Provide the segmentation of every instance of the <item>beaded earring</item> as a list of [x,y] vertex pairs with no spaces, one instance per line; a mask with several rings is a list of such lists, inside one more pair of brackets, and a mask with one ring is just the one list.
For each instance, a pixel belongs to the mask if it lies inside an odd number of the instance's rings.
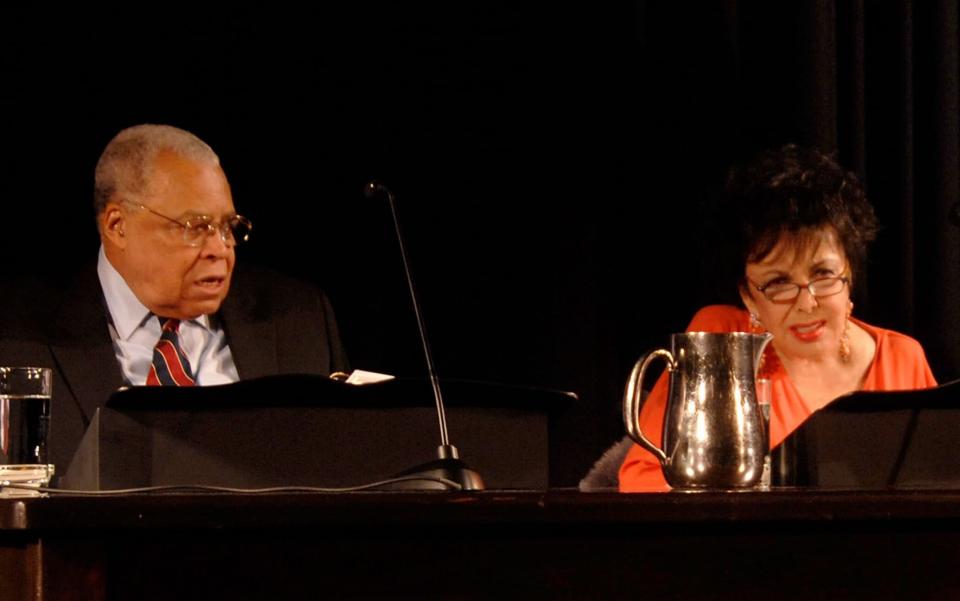
[[850,360],[851,353],[849,333],[850,329],[850,319],[853,307],[853,301],[849,302],[849,303],[843,331],[840,337],[839,348],[839,356],[842,363],[848,363]]

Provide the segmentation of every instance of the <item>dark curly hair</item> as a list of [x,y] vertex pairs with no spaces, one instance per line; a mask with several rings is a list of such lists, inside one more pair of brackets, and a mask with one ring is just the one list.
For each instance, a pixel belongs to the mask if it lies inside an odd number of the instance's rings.
[[823,228],[833,228],[850,264],[852,275],[856,276],[864,268],[868,244],[876,238],[878,224],[874,211],[855,175],[842,169],[832,158],[815,150],[790,144],[780,148],[766,151],[744,166],[731,171],[727,180],[725,199],[722,209],[724,236],[728,245],[727,260],[730,266],[739,269],[738,283],[743,284],[743,266],[766,258],[784,236],[791,238],[802,248],[813,241]]

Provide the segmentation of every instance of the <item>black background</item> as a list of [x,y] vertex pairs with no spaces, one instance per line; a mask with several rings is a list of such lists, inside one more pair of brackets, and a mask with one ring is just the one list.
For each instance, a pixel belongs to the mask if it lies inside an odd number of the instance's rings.
[[[565,480],[572,484],[606,445],[623,435],[618,416],[621,390],[632,361],[682,329],[698,305],[732,300],[730,285],[711,281],[701,219],[704,204],[719,191],[728,165],[765,147],[792,141],[819,146],[864,177],[885,228],[858,296],[858,316],[917,336],[925,345],[940,381],[958,377],[957,340],[926,307],[951,307],[960,258],[955,229],[943,225],[943,208],[956,200],[956,112],[951,104],[928,111],[923,102],[956,97],[956,9],[947,6],[903,20],[904,5],[865,10],[861,4],[717,2],[695,6],[664,1],[561,7],[484,2],[404,3],[362,1],[296,8],[275,2],[217,9],[165,3],[146,8],[5,9],[0,25],[3,75],[0,103],[3,227],[0,255],[10,276],[36,272],[52,278],[94,258],[97,245],[92,209],[93,168],[104,145],[121,128],[141,122],[169,123],[193,131],[217,150],[233,187],[235,205],[255,223],[253,242],[239,251],[239,260],[261,263],[321,284],[333,300],[353,367],[416,377],[425,371],[386,203],[363,198],[362,186],[373,177],[389,186],[396,198],[440,376],[575,390],[582,399],[564,418],[559,435],[569,449]],[[944,41],[934,34],[944,11],[954,22]],[[939,173],[923,162],[928,152],[953,170]],[[934,191],[939,204],[923,202],[923,191]],[[924,243],[935,229],[937,244]]]

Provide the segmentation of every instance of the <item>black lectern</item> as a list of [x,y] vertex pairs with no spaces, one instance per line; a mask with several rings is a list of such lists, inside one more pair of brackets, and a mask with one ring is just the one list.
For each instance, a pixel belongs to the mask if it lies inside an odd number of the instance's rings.
[[889,392],[858,392],[842,397],[814,414],[773,452],[773,475],[775,484],[837,489],[958,489],[960,483],[960,380],[929,389]]
[[[357,386],[336,382],[318,375],[270,376],[228,385],[190,388],[138,387],[117,391],[93,419],[60,485],[72,489],[99,490],[164,485],[202,485],[256,488],[279,486],[341,487],[358,485],[391,477],[408,468],[435,459],[438,420],[429,382],[422,380],[400,380]],[[546,489],[549,483],[549,424],[551,416],[576,399],[571,393],[452,380],[444,385],[450,431],[467,462],[484,477],[489,488],[518,489]]]

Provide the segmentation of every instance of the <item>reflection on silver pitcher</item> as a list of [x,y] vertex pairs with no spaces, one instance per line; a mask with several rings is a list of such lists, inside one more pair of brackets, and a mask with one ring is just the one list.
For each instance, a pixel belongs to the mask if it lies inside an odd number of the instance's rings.
[[[659,459],[667,482],[677,489],[723,489],[752,487],[760,480],[770,440],[756,398],[755,377],[760,357],[773,335],[767,334],[690,332],[671,335],[671,350],[659,349],[644,355],[634,366],[627,384],[623,404],[624,421],[628,435]],[[639,417],[643,402],[641,392],[646,369],[657,357],[666,360],[669,377],[662,449],[650,442],[641,431]]]

